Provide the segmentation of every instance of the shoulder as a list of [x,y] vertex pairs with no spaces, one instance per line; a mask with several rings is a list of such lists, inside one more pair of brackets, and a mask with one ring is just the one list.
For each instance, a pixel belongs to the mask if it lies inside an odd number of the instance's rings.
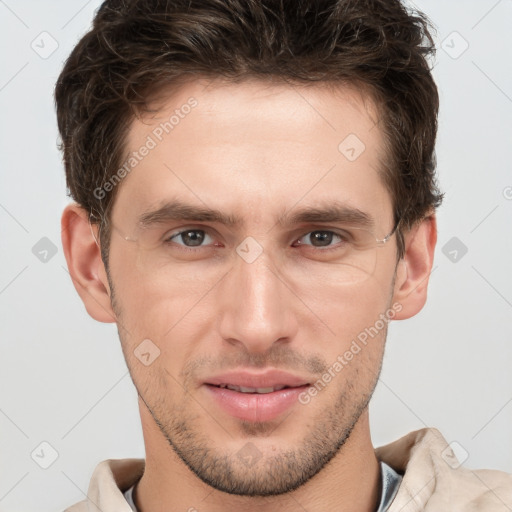
[[384,461],[403,476],[402,483],[390,509],[393,512],[400,510],[404,512],[449,510],[453,512],[470,512],[475,511],[510,512],[512,508],[512,475],[501,471],[488,469],[470,469],[461,465],[450,446],[439,430],[431,427],[412,432],[397,440],[375,450],[377,458]]
[[140,479],[144,471],[145,463],[144,459],[132,459],[111,459],[100,462],[96,467],[92,475],[88,489],[88,499],[79,502],[66,509],[64,512],[96,512],[98,507],[104,512],[131,512],[131,508],[124,498],[123,491],[127,489]]
[[64,512],[90,512],[88,509],[87,501],[85,500],[77,503],[65,509]]

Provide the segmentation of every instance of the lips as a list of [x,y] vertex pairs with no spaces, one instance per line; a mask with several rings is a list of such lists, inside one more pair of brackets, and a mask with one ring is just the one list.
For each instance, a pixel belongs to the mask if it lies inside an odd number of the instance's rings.
[[210,378],[204,382],[204,387],[215,404],[231,416],[242,420],[254,422],[271,421],[292,407],[298,402],[298,397],[309,385],[308,380],[276,369],[262,373],[255,373],[244,371],[232,372]]
[[212,377],[205,380],[205,384],[225,387],[229,386],[241,388],[263,389],[268,388],[278,389],[288,387],[290,388],[303,386],[308,384],[308,380],[280,370],[271,370],[263,373],[257,373],[245,371],[235,371]]
[[229,389],[235,391],[245,393],[254,393],[265,394],[287,388],[288,386],[264,387],[255,388],[249,387],[237,386],[229,384],[223,384],[217,387]]

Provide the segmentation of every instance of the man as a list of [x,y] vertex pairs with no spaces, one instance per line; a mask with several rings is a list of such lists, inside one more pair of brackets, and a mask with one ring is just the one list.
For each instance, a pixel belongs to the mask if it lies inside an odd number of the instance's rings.
[[424,307],[436,240],[435,210],[443,198],[436,185],[434,152],[439,96],[427,60],[434,50],[426,19],[395,1],[332,0],[328,1],[225,0],[109,1],[100,6],[92,30],[81,39],[69,58],[56,86],[56,103],[68,186],[74,201],[62,215],[63,245],[72,280],[89,314],[99,322],[116,322],[125,358],[138,395],[147,458],[100,462],[92,477],[87,500],[67,509],[71,511],[296,511],[426,511],[512,510],[512,476],[498,471],[468,470],[460,466],[440,432],[428,427],[375,450],[370,438],[368,406],[380,373],[389,321],[410,318]]

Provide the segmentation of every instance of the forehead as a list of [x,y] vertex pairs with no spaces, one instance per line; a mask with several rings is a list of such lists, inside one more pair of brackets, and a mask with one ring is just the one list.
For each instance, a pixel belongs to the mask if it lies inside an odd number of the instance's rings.
[[391,211],[391,199],[381,177],[383,150],[383,138],[378,123],[377,108],[370,97],[354,87],[322,85],[295,85],[254,80],[237,83],[204,79],[184,84],[171,93],[153,100],[147,113],[132,122],[126,142],[125,170],[114,209],[135,221],[139,215],[176,196],[191,204],[211,207],[242,218],[246,215],[253,220],[282,215],[300,202],[302,207],[332,200],[370,213],[374,217],[385,210]]

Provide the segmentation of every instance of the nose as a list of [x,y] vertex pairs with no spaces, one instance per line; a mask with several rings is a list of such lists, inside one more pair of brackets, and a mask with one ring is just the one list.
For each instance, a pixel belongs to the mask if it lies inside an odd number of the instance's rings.
[[296,335],[298,328],[298,321],[294,310],[300,302],[278,269],[274,267],[264,251],[255,261],[250,263],[239,257],[235,258],[235,263],[224,280],[218,295],[219,299],[220,334],[228,343],[242,345],[247,352],[262,354],[266,352],[276,343],[286,343],[291,341]]

